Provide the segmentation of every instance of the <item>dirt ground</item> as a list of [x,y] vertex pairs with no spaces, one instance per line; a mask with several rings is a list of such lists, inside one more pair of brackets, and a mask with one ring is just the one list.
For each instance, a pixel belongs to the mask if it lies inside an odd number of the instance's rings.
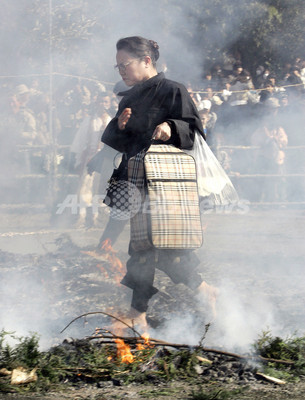
[[[223,385],[221,386],[216,383],[211,383],[210,385],[190,384],[182,382],[172,382],[169,384],[165,384],[161,386],[151,385],[133,385],[121,387],[110,386],[103,388],[97,388],[92,386],[48,394],[43,396],[39,396],[34,394],[28,395],[0,395],[0,400],[103,400],[120,400],[127,399],[140,400],[144,399],[163,400],[190,400],[194,398],[193,394],[208,393],[224,393],[231,391],[233,397],[226,397],[227,399],[242,400],[304,400],[305,392],[305,387],[304,383],[288,385],[284,388],[267,385],[263,386],[258,384],[254,384],[244,387],[229,385]],[[212,399],[213,397],[204,397],[203,396],[196,399]],[[214,397],[216,400],[222,397]]]
[[[299,336],[304,335],[305,327],[304,284],[305,249],[304,245],[305,229],[305,212],[301,209],[249,209],[244,212],[240,210],[223,210],[217,213],[207,213],[203,215],[205,230],[205,246],[197,252],[202,261],[201,270],[206,280],[220,287],[225,294],[220,305],[220,316],[217,324],[208,331],[204,344],[236,352],[248,351],[249,346],[263,330],[270,329],[272,333],[283,337],[297,331]],[[59,343],[67,337],[84,337],[93,332],[96,327],[106,322],[99,316],[86,320],[80,319],[60,334],[68,323],[81,314],[98,310],[110,312],[129,307],[130,292],[117,284],[116,276],[123,272],[108,270],[102,262],[81,252],[96,246],[107,216],[101,216],[100,227],[92,229],[77,229],[50,225],[49,216],[44,213],[2,213],[1,218],[0,248],[1,256],[0,274],[1,282],[0,307],[1,327],[23,335],[27,332],[38,332],[45,348]],[[41,397],[37,395],[0,395],[0,399],[68,399],[72,400],[149,399],[195,399],[193,392],[217,390],[236,390],[233,399],[288,399],[300,400],[305,398],[305,379],[295,384],[276,385],[265,382],[251,382],[247,384],[224,383],[215,381],[204,383],[199,379],[191,383],[184,381],[142,385],[117,386],[110,382],[104,382],[101,386],[84,384],[60,393],[54,393]],[[196,307],[192,293],[188,288],[173,284],[159,272],[156,277],[156,286],[162,291],[151,302],[148,314],[153,318],[160,319],[165,318],[168,329],[152,331],[162,339],[178,343],[191,343],[200,337],[188,323]],[[123,263],[127,260],[128,225],[115,246],[116,253]],[[180,325],[179,334],[170,330],[175,319]],[[181,318],[186,323],[181,325]]]

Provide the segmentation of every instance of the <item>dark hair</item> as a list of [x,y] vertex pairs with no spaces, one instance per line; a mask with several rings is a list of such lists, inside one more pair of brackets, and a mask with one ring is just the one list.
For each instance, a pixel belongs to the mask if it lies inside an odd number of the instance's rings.
[[129,53],[138,58],[142,58],[143,57],[148,56],[152,59],[152,63],[155,67],[157,61],[159,57],[159,47],[156,41],[146,39],[142,37],[138,36],[131,36],[133,37],[128,37],[120,39],[117,43],[116,46],[117,51],[124,50]]

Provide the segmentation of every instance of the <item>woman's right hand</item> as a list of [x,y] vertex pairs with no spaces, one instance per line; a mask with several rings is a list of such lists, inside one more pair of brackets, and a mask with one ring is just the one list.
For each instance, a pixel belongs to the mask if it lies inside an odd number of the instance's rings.
[[129,119],[132,113],[132,112],[131,108],[125,108],[118,118],[118,126],[120,130],[124,130]]

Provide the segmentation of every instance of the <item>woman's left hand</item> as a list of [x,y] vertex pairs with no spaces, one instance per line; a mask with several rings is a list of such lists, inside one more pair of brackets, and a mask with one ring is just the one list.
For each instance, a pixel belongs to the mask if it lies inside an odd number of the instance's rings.
[[156,127],[153,134],[153,138],[154,140],[158,140],[167,141],[171,136],[171,129],[170,125],[166,122],[163,122]]

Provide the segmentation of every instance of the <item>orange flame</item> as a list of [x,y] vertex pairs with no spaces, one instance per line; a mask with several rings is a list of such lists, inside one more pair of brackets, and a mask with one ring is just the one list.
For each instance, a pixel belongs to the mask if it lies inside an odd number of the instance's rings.
[[105,250],[107,252],[111,252],[109,251],[113,252],[113,249],[111,245],[111,241],[109,238],[105,240],[104,241],[101,246],[101,249]]
[[103,243],[101,247],[106,252],[105,257],[107,260],[111,265],[115,274],[114,279],[116,283],[120,283],[121,280],[124,274],[124,268],[122,263],[118,257],[116,255],[114,250],[111,245],[111,241],[110,239],[106,239]]
[[117,344],[117,357],[121,358],[121,361],[124,363],[128,364],[133,362],[134,361],[134,357],[131,353],[130,347],[121,339],[115,339],[115,343]]
[[142,343],[138,343],[137,346],[137,350],[143,350],[145,349],[154,347],[151,343],[149,339],[150,339],[149,335],[148,333],[144,333],[141,337],[144,341],[143,345]]
[[109,275],[107,271],[101,264],[97,264],[97,268],[104,274],[105,279],[108,279],[109,277]]

